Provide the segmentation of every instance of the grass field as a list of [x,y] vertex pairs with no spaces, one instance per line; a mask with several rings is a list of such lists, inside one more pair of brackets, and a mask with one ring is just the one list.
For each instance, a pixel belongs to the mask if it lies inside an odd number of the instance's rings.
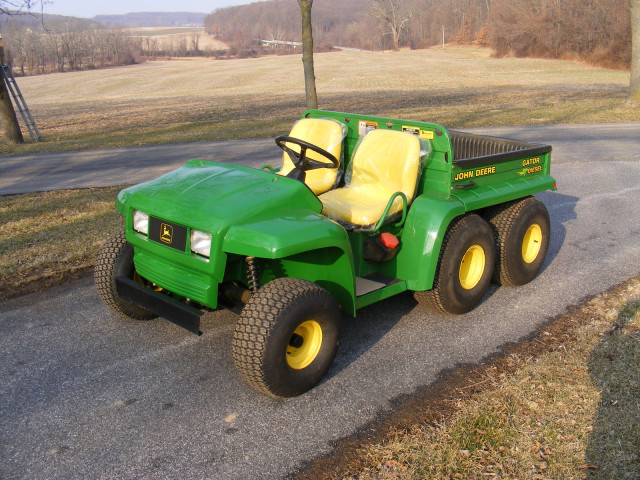
[[194,33],[197,36],[199,50],[223,50],[228,48],[227,44],[216,39],[212,36],[205,33],[203,27],[142,27],[140,28],[131,28],[126,30],[133,36],[152,40],[156,40],[159,48],[168,49],[174,48],[179,42],[184,41],[187,46],[191,48]]
[[[43,143],[18,146],[0,145],[0,155],[32,152],[237,138],[265,137],[285,133],[305,109],[301,55],[232,60],[195,59],[152,62],[127,67],[20,78],[19,84],[44,138]],[[318,53],[315,58],[320,107],[326,109],[433,121],[449,127],[627,121],[640,120],[640,108],[624,104],[630,77],[628,72],[601,69],[569,61],[506,58],[494,60],[487,49],[435,49],[391,53],[351,52]]]

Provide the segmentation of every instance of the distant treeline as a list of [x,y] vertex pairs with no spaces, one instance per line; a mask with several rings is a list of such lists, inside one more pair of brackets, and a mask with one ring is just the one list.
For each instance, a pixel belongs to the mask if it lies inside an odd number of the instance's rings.
[[118,65],[126,65],[136,63],[142,54],[140,42],[119,27],[106,28],[100,24],[84,19],[58,16],[48,18],[46,22],[34,23],[25,23],[21,17],[14,17],[2,25],[3,37],[8,62],[12,65],[14,73],[19,75],[48,73]]
[[[384,0],[389,6],[393,1],[398,7],[397,14],[411,18],[400,37],[400,46],[414,48],[422,48],[439,44],[442,40],[444,30],[445,42],[463,44],[473,43],[493,48],[498,56],[534,56],[556,58],[578,58],[609,67],[628,68],[631,61],[630,0],[448,0]],[[239,49],[253,48],[258,39],[270,39],[296,41],[301,40],[300,9],[296,0],[270,0],[241,6],[218,9],[205,18],[205,30]],[[370,0],[315,0],[313,4],[314,43],[322,47],[329,45],[375,50],[392,48],[393,43],[387,29],[371,15]]]
[[[491,47],[498,56],[533,56],[555,58],[581,59],[606,67],[629,68],[631,53],[630,0],[447,0],[315,0],[313,6],[314,50],[321,51],[337,46],[374,50],[393,48],[393,40],[386,25],[381,25],[379,19],[372,15],[371,2],[376,1],[385,5],[395,5],[397,17],[410,19],[399,38],[400,47],[423,48],[439,44],[444,39],[445,43],[472,44]],[[279,51],[260,46],[260,40],[301,41],[300,10],[297,0],[272,0],[219,9],[204,18],[205,31],[230,45],[226,51],[200,47],[197,35],[183,36],[169,43],[132,36],[127,30],[86,19],[49,15],[42,19],[31,16],[0,17],[7,61],[11,64],[16,74],[25,75],[132,64],[147,57],[180,56],[213,56],[220,58],[256,56],[268,53],[292,53],[291,47],[281,47]]]
[[119,26],[107,25],[92,20],[60,16],[46,16],[44,21],[39,21],[33,16],[13,16],[1,22],[6,58],[16,75],[31,75],[134,64],[149,57],[214,56],[220,58],[226,56],[227,52],[200,47],[198,34],[178,35],[170,40],[160,41],[152,37],[135,37],[127,30]]

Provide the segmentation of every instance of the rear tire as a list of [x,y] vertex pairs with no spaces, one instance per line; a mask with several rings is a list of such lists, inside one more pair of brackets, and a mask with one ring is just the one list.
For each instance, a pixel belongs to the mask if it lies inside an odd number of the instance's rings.
[[449,227],[443,241],[433,286],[432,290],[413,293],[415,298],[421,303],[445,313],[454,314],[461,314],[472,310],[480,301],[488,289],[491,279],[495,262],[495,250],[493,234],[490,225],[477,214],[469,214],[454,220]]
[[134,251],[132,245],[126,241],[125,232],[121,231],[110,237],[99,252],[94,269],[94,284],[99,297],[104,304],[115,313],[123,317],[136,320],[149,320],[158,317],[151,312],[121,298],[117,295],[115,279],[119,275],[142,283],[143,279],[136,273],[133,261]]
[[299,395],[314,387],[322,378],[332,363],[337,350],[341,315],[338,305],[328,292],[312,282],[291,278],[279,278],[268,283],[253,294],[241,313],[234,331],[232,349],[234,362],[238,371],[253,388],[272,397],[291,397]]
[[496,242],[496,266],[493,277],[494,282],[508,286],[517,286],[526,284],[537,276],[546,258],[550,239],[550,221],[548,212],[544,204],[535,197],[528,197],[523,199],[496,207],[488,211],[486,217],[494,230]]

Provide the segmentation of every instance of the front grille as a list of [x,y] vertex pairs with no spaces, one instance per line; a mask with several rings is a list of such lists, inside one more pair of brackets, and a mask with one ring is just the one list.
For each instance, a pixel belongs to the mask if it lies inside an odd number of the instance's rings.
[[215,308],[217,301],[217,283],[210,277],[204,274],[192,271],[178,265],[164,261],[163,259],[140,252],[136,256],[135,261],[136,271],[144,278],[172,292],[208,306]]

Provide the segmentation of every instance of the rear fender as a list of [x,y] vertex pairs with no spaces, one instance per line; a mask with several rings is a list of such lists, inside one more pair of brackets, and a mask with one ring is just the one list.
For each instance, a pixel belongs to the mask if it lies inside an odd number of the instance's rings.
[[421,195],[412,202],[401,239],[402,247],[397,256],[397,276],[407,282],[408,289],[417,291],[428,290],[432,288],[440,251],[446,230],[453,219],[465,213],[465,205],[459,200],[454,197],[440,198]]

